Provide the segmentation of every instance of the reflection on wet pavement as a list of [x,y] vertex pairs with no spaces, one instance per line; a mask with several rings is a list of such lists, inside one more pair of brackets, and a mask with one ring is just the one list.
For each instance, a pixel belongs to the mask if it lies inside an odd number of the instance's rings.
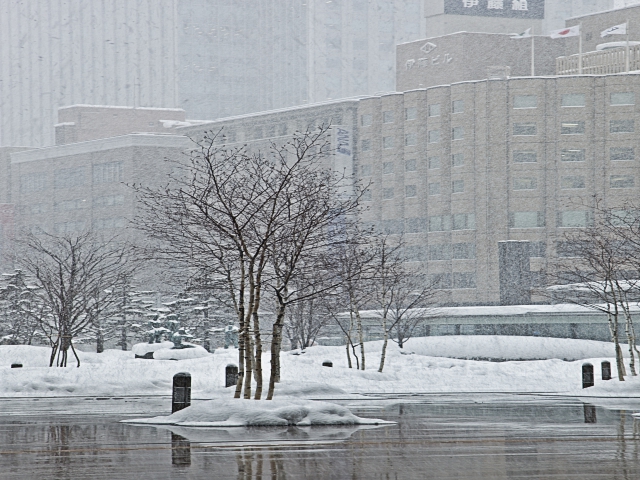
[[624,410],[609,410],[569,399],[528,399],[521,401],[497,398],[480,400],[434,397],[349,403],[355,414],[393,420],[396,424],[376,427],[232,428],[228,429],[142,426],[118,423],[122,419],[134,414],[156,415],[166,413],[165,399],[135,399],[105,400],[111,406],[101,408],[101,415],[89,415],[81,400],[56,399],[47,401],[48,413],[38,414],[31,400],[0,400],[0,478],[84,479],[98,478],[335,479],[568,479],[640,479],[640,420]]

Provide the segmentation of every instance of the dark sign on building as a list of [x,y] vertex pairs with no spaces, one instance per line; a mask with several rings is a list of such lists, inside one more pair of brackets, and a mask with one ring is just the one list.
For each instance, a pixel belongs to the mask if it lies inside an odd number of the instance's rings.
[[545,0],[444,0],[444,14],[499,17],[519,19],[544,19],[544,6]]

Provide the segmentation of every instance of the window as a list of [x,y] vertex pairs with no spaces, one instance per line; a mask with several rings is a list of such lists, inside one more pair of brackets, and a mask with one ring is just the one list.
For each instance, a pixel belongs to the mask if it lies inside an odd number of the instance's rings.
[[451,274],[447,273],[440,273],[438,274],[433,274],[429,276],[429,282],[434,288],[439,289],[450,289],[452,284],[451,279]]
[[451,258],[451,244],[432,244],[434,245],[429,245],[428,250],[428,259],[436,261],[447,260]]
[[394,163],[392,162],[384,162],[383,165],[383,174],[393,174],[394,172]]
[[440,185],[439,181],[434,183],[429,183],[428,186],[428,195],[432,196],[433,195],[439,195],[440,193]]
[[386,149],[390,149],[394,148],[394,137],[383,137],[383,148]]
[[585,133],[585,121],[569,121],[567,122],[561,122],[561,135],[579,135]]
[[124,195],[110,195],[94,198],[93,203],[94,207],[107,207],[120,205],[124,204]]
[[566,241],[560,241],[556,243],[556,253],[558,257],[578,257],[581,249],[582,251],[582,247],[579,243]]
[[462,100],[454,100],[452,103],[452,113],[454,114],[459,113],[463,113],[464,111],[464,101]]
[[610,188],[629,188],[634,187],[635,182],[634,181],[634,177],[629,175],[610,175]]
[[464,191],[464,180],[453,180],[452,183],[452,193],[463,193]]
[[428,228],[429,232],[445,231],[450,229],[450,216],[430,216],[428,219]]
[[372,122],[373,118],[372,114],[364,114],[362,115],[361,116],[361,125],[364,126],[368,126],[372,125]]
[[531,242],[530,247],[530,257],[545,257],[546,255],[546,243],[544,242]]
[[513,123],[513,136],[533,136],[537,135],[537,129],[536,124],[522,123]]
[[361,200],[364,201],[372,201],[372,194],[371,190],[368,189],[363,192],[362,191]]
[[394,189],[392,188],[384,188],[382,191],[383,200],[384,199],[392,199],[394,196]]
[[405,188],[405,195],[407,198],[416,197],[417,193],[416,185],[406,185]]
[[585,151],[582,149],[562,149],[561,152],[561,161],[566,162],[581,162],[585,161]]
[[610,157],[611,161],[635,161],[634,149],[633,147],[610,147]]
[[539,228],[545,226],[544,216],[543,212],[530,211],[526,212],[509,212],[509,228]]
[[93,184],[99,184],[121,182],[122,180],[123,162],[108,162],[110,163],[97,164],[93,165]]
[[620,92],[616,93],[610,93],[610,102],[612,106],[619,105],[635,105],[635,94],[632,92]]
[[419,233],[425,231],[426,226],[426,222],[424,218],[408,218],[405,222],[405,229],[406,233]]
[[571,228],[577,228],[590,226],[592,222],[592,216],[590,212],[586,211],[562,211],[558,213],[558,227]]
[[440,131],[438,130],[431,130],[429,131],[428,132],[428,143],[438,143],[440,139]]
[[371,165],[367,165],[361,165],[361,175],[364,176],[370,176],[371,174]]
[[465,230],[469,229],[471,230],[475,229],[475,214],[466,214],[456,214],[452,215],[452,230]]
[[574,93],[572,94],[563,94],[561,97],[561,107],[585,107],[585,94],[578,94]]
[[476,256],[476,247],[475,243],[453,243],[452,246],[452,259],[474,259]]
[[473,272],[453,272],[453,289],[467,289],[476,288],[476,274]]
[[456,167],[465,165],[464,164],[464,154],[460,153],[458,153],[452,155],[452,166]]
[[110,229],[119,228],[123,228],[125,225],[125,220],[122,218],[104,218],[102,219],[97,219],[93,221],[93,227],[97,230]]
[[610,133],[634,133],[634,120],[610,120]]
[[513,107],[514,109],[537,108],[537,95],[514,95],[514,102]]
[[513,190],[533,190],[537,188],[537,179],[534,177],[524,177],[520,178],[513,178]]
[[369,151],[371,148],[371,140],[369,139],[363,139],[361,144],[362,146],[362,151]]
[[561,176],[561,189],[580,189],[585,188],[585,182],[584,177],[580,176]]
[[537,156],[536,152],[532,151],[513,151],[513,161],[516,163],[535,163],[537,160]]
[[394,112],[392,111],[384,111],[383,114],[383,123],[387,124],[388,123],[393,123],[394,121]]
[[422,261],[424,256],[423,247],[418,245],[413,245],[409,246],[405,246],[403,253],[405,261]]
[[46,173],[31,173],[21,175],[20,180],[20,190],[22,194],[30,193],[38,191],[42,191],[46,189]]
[[428,160],[428,168],[429,170],[438,169],[440,168],[440,157],[435,156],[433,157],[429,157]]
[[77,167],[75,168],[67,168],[55,170],[54,175],[54,188],[56,189],[76,187],[84,185],[85,181],[86,171],[86,167]]
[[417,144],[417,135],[412,133],[413,134],[406,134],[405,137],[405,146],[413,146]]
[[402,220],[382,220],[381,225],[383,232],[387,234],[402,234],[404,226]]
[[428,116],[431,117],[435,117],[440,116],[440,104],[432,104],[428,106]]
[[405,109],[405,120],[410,121],[408,120],[413,120],[417,118],[417,108],[415,107],[408,107],[406,108]]
[[73,200],[67,200],[54,203],[54,210],[57,212],[63,212],[75,210],[84,208],[87,204],[86,200],[78,199]]
[[460,140],[464,138],[464,128],[462,127],[453,127],[452,130],[452,140]]
[[63,222],[55,223],[54,228],[56,234],[61,234],[77,232],[84,230],[84,221],[70,221],[68,222]]
[[417,170],[416,161],[415,159],[410,159],[405,161],[405,170],[409,172],[410,171],[415,171]]

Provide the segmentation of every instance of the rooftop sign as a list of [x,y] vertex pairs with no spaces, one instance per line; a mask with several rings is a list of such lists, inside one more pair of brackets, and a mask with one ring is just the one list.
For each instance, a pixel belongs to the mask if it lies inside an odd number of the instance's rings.
[[544,19],[544,6],[545,0],[444,0],[444,13],[458,15],[483,16],[524,19]]

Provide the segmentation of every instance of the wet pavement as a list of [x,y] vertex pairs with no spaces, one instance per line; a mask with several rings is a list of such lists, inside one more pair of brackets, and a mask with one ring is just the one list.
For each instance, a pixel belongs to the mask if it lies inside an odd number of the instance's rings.
[[0,399],[0,478],[77,479],[103,478],[122,479],[208,478],[223,479],[603,479],[640,479],[640,418],[631,417],[631,411],[606,409],[583,403],[575,399],[509,395],[424,395],[338,401],[349,406],[357,415],[392,420],[397,424],[374,427],[248,428],[226,429],[142,426],[118,423],[125,418],[166,414],[171,409],[168,397],[80,397],[64,399]]

